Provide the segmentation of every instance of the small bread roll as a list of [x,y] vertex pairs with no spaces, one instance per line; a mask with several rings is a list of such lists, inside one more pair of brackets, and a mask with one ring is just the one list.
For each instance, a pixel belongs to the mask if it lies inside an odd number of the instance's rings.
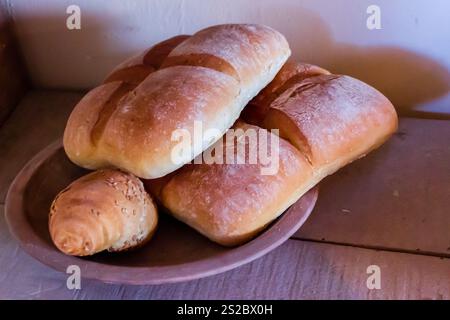
[[113,251],[121,251],[137,247],[143,244],[151,238],[157,226],[157,209],[149,195],[144,190],[142,182],[136,176],[116,170],[108,169],[93,172],[80,178],[72,183],[57,195],[50,208],[49,227],[51,237],[57,248],[68,255],[85,256],[94,254],[104,250]]

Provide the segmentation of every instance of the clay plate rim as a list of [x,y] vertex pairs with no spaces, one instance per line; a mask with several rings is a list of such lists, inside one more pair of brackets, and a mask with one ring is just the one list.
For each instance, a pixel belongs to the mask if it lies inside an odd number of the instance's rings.
[[57,250],[56,247],[49,247],[47,243],[37,235],[27,218],[24,202],[24,193],[31,178],[42,164],[62,147],[62,139],[59,139],[42,150],[28,162],[15,178],[8,191],[5,206],[5,216],[10,232],[19,242],[22,248],[30,255],[42,263],[61,272],[65,272],[68,265],[78,265],[82,271],[82,277],[88,279],[94,279],[109,283],[140,285],[153,285],[186,281],[197,279],[218,274],[232,269],[255,260],[279,246],[294,234],[309,216],[316,202],[318,195],[318,187],[313,188],[303,196],[282,215],[267,229],[252,241],[238,247],[231,248],[224,253],[214,257],[171,266],[153,266],[149,267],[141,266],[134,267],[109,265],[65,255]]

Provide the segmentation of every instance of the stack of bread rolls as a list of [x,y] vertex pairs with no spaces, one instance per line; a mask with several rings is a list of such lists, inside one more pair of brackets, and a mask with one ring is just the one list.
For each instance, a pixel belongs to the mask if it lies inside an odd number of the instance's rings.
[[[210,27],[190,36],[177,36],[160,43],[121,64],[109,74],[103,84],[90,91],[75,107],[68,121],[64,135],[64,148],[69,158],[78,165],[95,171],[72,183],[55,198],[50,211],[49,228],[54,243],[64,253],[74,255],[90,255],[104,250],[121,251],[140,246],[150,239],[157,226],[157,210],[154,203],[218,244],[233,246],[249,241],[323,178],[382,144],[397,128],[396,112],[389,100],[369,85],[348,76],[334,75],[319,67],[287,60],[290,54],[288,43],[280,33],[266,26],[241,24],[229,24]],[[249,143],[247,132],[252,132],[260,139],[268,139],[268,149],[277,145],[277,170],[269,174],[261,174],[267,163],[248,161],[253,153],[261,151],[259,142],[254,149]],[[174,161],[173,151],[178,145],[172,134],[180,129],[192,136],[196,135],[195,122],[201,123],[203,130],[215,130],[216,135],[205,135],[189,142],[189,152],[184,152]],[[215,156],[224,160],[211,163],[196,161],[212,151],[223,150],[223,154]],[[224,134],[235,132],[233,139],[224,143]],[[239,161],[226,161],[230,155]]]

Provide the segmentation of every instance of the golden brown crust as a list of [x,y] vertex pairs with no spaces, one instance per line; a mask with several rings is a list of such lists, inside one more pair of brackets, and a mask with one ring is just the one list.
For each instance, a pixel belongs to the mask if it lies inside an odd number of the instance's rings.
[[241,118],[248,123],[256,125],[261,125],[264,118],[268,111],[270,105],[274,99],[275,99],[291,86],[306,78],[324,74],[330,74],[330,72],[320,67],[305,63],[288,60],[283,66],[272,81],[255,97],[251,100],[242,113]]
[[[95,128],[99,123],[99,119],[103,109],[109,105],[114,107],[117,100],[121,98],[120,93],[125,93],[120,89],[127,85],[122,82],[107,83],[95,88],[83,97],[69,117],[64,134],[63,141],[66,153],[70,159],[77,163],[77,159],[83,159],[83,167],[91,169],[107,166],[107,162],[94,156],[96,149],[96,145],[94,145],[92,137],[94,132],[100,131]],[[94,135],[96,141],[100,138],[95,134]]]
[[105,79],[103,83],[108,83],[113,82],[122,81],[126,83],[134,84],[136,86],[146,78],[152,72],[157,71],[153,67],[141,64],[139,64],[120,69],[113,72]]
[[[290,53],[289,46],[286,40],[281,34],[270,28],[262,25],[240,24],[228,24],[209,27],[198,32],[175,48],[168,56],[168,60],[182,56],[197,55],[213,57],[220,60],[225,61],[228,66],[227,69],[232,68],[243,87],[253,87],[256,81],[255,76],[262,76],[276,61],[278,57],[282,58],[283,62],[277,69],[279,70],[286,60]],[[265,85],[257,89],[255,95],[270,81],[268,81]],[[275,76],[276,72],[271,79]]]
[[[188,131],[193,138],[195,121],[203,121],[203,130],[214,128],[225,130],[225,123],[233,122],[233,112],[238,113],[238,107],[229,104],[230,98],[238,95],[239,87],[235,79],[227,75],[208,68],[185,66],[177,66],[163,69],[148,76],[132,93],[127,95],[116,104],[114,114],[110,117],[96,148],[96,155],[117,167],[132,172],[138,176],[146,178],[163,176],[181,167],[183,163],[176,164],[172,160],[172,151],[180,142],[171,138],[175,129],[182,128]],[[228,105],[229,113],[223,114],[222,108]],[[188,157],[185,162],[191,161]]]
[[[170,173],[191,160],[215,141],[208,139],[200,142],[200,148],[194,148],[192,155],[182,159],[181,163],[172,159],[172,148],[179,143],[171,139],[172,133],[178,129],[185,129],[193,136],[193,128],[195,120],[201,122],[204,130],[212,128],[223,134],[236,120],[246,103],[271,81],[290,54],[289,46],[283,36],[269,27],[257,25],[221,25],[205,29],[188,38],[177,39],[163,46],[156,55],[150,54],[152,50],[129,62],[125,63],[125,67],[114,71],[107,79],[105,84],[93,90],[76,106],[69,119],[64,136],[64,147],[70,160],[83,167],[93,169],[111,166],[123,169],[143,178],[157,178]],[[122,82],[130,86],[130,91],[121,95]],[[152,73],[152,68],[158,68],[162,63],[165,67]],[[167,60],[162,58],[170,52]],[[193,140],[190,147],[195,147]],[[92,129],[98,133],[92,134]]]
[[168,57],[164,62],[160,68],[165,68],[173,66],[197,66],[209,68],[217,71],[223,73],[227,74],[232,77],[239,82],[240,80],[239,76],[233,66],[225,60],[221,58],[212,55],[206,54],[187,54],[189,55],[184,55]]
[[103,83],[106,83],[116,81],[122,81],[135,84],[136,85],[145,79],[150,73],[155,71],[160,68],[161,65],[164,60],[175,47],[191,36],[187,35],[179,35],[163,41],[155,45],[142,53],[123,62],[111,71],[105,79]]
[[109,170],[96,171],[82,177],[72,183],[57,195],[51,206],[49,220],[49,230],[53,241],[57,248],[66,254],[81,256],[91,255],[104,250],[113,251],[122,251],[137,247],[148,241],[156,229],[158,219],[157,210],[152,200],[146,192],[141,181],[133,175],[116,170]]
[[156,69],[156,70],[160,68],[162,64],[167,57],[175,48],[186,40],[192,36],[189,35],[178,35],[161,42],[152,47],[143,57],[143,63],[151,66]]

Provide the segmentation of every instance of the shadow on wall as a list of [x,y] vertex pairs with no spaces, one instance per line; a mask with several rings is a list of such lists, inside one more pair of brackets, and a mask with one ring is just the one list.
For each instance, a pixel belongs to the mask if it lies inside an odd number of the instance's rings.
[[[286,36],[289,42],[293,53],[292,58],[301,61],[318,64],[336,74],[346,74],[352,76],[368,83],[376,88],[388,97],[396,107],[399,112],[404,115],[416,115],[416,108],[429,102],[446,96],[450,97],[450,73],[447,67],[430,58],[402,48],[387,46],[376,46],[364,47],[339,43],[334,40],[330,30],[320,17],[309,10],[297,7],[283,8],[285,14],[278,15],[266,22]],[[441,110],[432,110],[435,117],[450,118],[450,109],[448,105],[443,105]],[[295,29],[285,30],[286,24],[283,19],[287,16],[294,20],[297,27]],[[446,104],[450,104],[449,98]],[[427,117],[426,113],[421,115]]]
[[[264,23],[273,27],[283,33],[287,38],[291,46],[294,59],[321,65],[334,73],[347,74],[362,80],[374,86],[388,97],[402,114],[410,115],[415,113],[419,106],[450,94],[450,74],[446,66],[440,64],[428,57],[398,47],[363,47],[339,43],[334,40],[328,27],[318,15],[301,7],[284,5],[266,16],[259,15],[249,20],[229,21],[233,22],[245,22]],[[18,28],[21,33],[22,45],[27,53],[27,64],[35,83],[43,84],[47,87],[60,88],[62,83],[65,88],[77,89],[96,86],[111,69],[123,59],[160,40],[175,35],[164,31],[156,30],[154,34],[150,34],[145,44],[138,40],[143,31],[131,22],[126,25],[107,15],[97,15],[83,11],[82,30],[70,31],[65,28],[66,15],[22,17],[27,20],[26,24],[36,26],[31,33],[29,27],[23,32]],[[40,61],[52,61],[51,71],[47,65],[43,65]],[[450,118],[450,110],[446,110],[440,116]],[[287,24],[286,17],[294,22]],[[109,31],[114,25],[114,32]],[[44,47],[48,50],[37,49]]]
[[[428,102],[432,101],[449,94],[450,86],[450,74],[445,67],[431,59],[403,49],[392,47],[362,48],[342,45],[337,45],[335,49],[336,53],[332,68],[337,73],[346,73],[362,80],[370,84],[386,95],[390,99],[400,112],[407,114],[413,114],[417,106],[425,105]],[[450,109],[447,108],[448,116],[450,118]],[[446,111],[442,108],[441,112]]]

